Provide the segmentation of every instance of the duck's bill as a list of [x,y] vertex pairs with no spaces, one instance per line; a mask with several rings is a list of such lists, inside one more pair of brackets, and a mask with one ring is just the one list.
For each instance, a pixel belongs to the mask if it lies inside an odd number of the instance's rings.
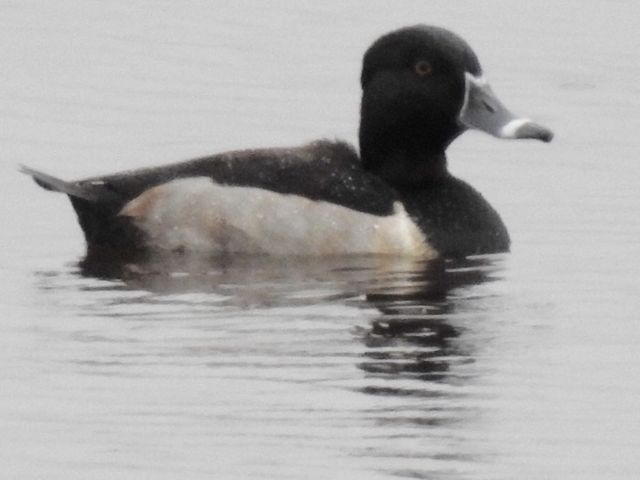
[[549,129],[526,118],[521,118],[514,115],[500,102],[485,79],[466,73],[466,85],[464,102],[459,115],[459,122],[466,127],[480,130],[500,138],[511,139],[537,139],[548,143],[553,137],[553,132]]

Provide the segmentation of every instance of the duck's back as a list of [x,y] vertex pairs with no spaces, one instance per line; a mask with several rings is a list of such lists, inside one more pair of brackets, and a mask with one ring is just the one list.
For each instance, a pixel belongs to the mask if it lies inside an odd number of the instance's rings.
[[376,215],[386,215],[391,213],[397,195],[381,179],[362,170],[360,160],[354,149],[346,143],[322,140],[299,147],[232,151],[169,165],[129,171],[107,176],[91,178],[76,183],[95,190],[104,189],[105,199],[118,200],[114,208],[121,209],[126,203],[150,188],[178,179],[205,177],[221,185],[259,188],[282,194],[302,196],[310,200],[329,202],[359,211]]

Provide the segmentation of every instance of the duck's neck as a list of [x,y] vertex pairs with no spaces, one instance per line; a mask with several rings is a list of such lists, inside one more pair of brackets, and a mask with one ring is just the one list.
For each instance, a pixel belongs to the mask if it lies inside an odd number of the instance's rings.
[[392,185],[398,187],[415,187],[445,178],[449,176],[445,152],[447,147],[462,132],[455,123],[432,116],[427,112],[405,111],[403,116],[394,116],[394,109],[383,109],[365,95],[362,106],[359,136],[361,160],[365,169],[374,173]]
[[417,150],[410,148],[380,149],[375,144],[371,145],[361,142],[361,158],[365,169],[372,172],[390,184],[397,187],[415,187],[443,179],[449,175],[447,167],[447,159],[444,151],[430,151],[422,149]]

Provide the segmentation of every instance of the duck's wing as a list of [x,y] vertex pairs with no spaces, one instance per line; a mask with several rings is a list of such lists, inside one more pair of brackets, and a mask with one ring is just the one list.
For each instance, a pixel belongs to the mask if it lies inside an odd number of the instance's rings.
[[179,179],[206,177],[221,185],[252,187],[260,188],[283,194],[299,195],[311,200],[328,202],[374,215],[389,215],[393,209],[393,202],[397,199],[394,191],[377,177],[364,171],[355,150],[347,144],[341,142],[319,141],[300,147],[234,151],[163,166],[122,172],[115,174],[68,182],[27,167],[21,167],[22,172],[32,176],[35,182],[45,189],[64,193],[83,203],[88,203],[102,210],[117,213],[130,201],[151,188]]

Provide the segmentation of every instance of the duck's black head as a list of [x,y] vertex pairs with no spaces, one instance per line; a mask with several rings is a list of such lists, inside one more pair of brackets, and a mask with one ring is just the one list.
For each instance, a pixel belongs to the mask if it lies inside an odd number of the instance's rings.
[[517,118],[508,111],[495,96],[485,80],[477,57],[469,45],[460,37],[446,29],[430,26],[413,26],[394,31],[378,39],[365,53],[361,78],[363,93],[361,108],[360,147],[364,166],[394,184],[413,184],[446,174],[445,150],[454,139],[468,128],[476,128],[502,138],[534,138],[546,141],[551,140],[552,134],[549,130],[528,120]]

